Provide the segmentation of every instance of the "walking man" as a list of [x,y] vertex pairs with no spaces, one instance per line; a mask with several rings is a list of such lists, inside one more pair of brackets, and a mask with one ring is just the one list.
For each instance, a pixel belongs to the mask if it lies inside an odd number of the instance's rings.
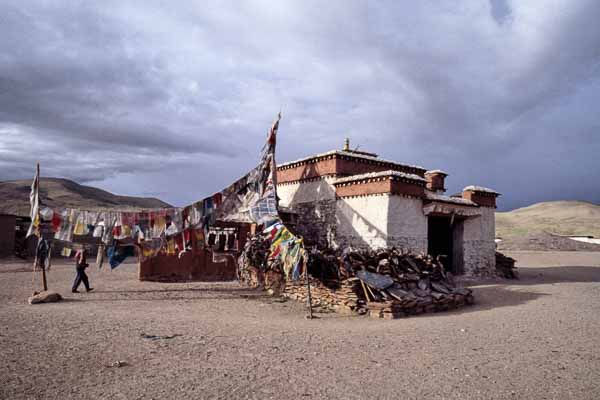
[[85,247],[77,252],[75,256],[76,268],[76,277],[72,289],[72,293],[79,293],[77,289],[82,282],[83,283],[87,293],[93,290],[89,285],[88,275],[84,272],[88,265],[86,257],[86,252]]

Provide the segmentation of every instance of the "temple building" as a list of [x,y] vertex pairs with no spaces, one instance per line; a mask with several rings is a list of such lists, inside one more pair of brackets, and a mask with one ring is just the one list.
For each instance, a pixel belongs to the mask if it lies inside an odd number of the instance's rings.
[[351,149],[347,139],[344,148],[280,164],[277,169],[277,188],[280,207],[290,212],[294,217],[294,229],[303,237],[308,245],[335,247],[345,246],[378,248],[391,246],[435,256],[441,255],[447,269],[458,275],[472,275],[491,274],[495,269],[495,213],[497,192],[480,186],[469,186],[464,188],[461,195],[446,196],[445,179],[448,174],[440,170],[427,170],[422,167],[384,160],[375,154]]

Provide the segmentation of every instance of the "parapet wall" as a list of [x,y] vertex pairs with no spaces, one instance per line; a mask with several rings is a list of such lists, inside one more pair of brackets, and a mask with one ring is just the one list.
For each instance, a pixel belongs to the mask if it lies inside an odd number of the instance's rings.
[[392,170],[424,177],[425,169],[415,166],[402,164],[380,159],[376,157],[359,154],[347,151],[332,151],[321,155],[317,155],[300,160],[282,164],[277,169],[277,182],[282,183],[293,182],[327,176],[335,176],[339,177]]

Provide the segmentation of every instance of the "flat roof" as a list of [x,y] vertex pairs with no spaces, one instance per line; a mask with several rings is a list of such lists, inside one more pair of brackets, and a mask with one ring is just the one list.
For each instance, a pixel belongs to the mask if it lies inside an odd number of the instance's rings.
[[472,191],[486,193],[498,195],[500,195],[501,194],[491,189],[485,187],[473,185],[471,185],[464,188],[463,191]]
[[333,150],[327,152],[309,156],[295,160],[279,164],[277,168],[287,167],[291,166],[295,164],[299,164],[304,163],[313,159],[320,158],[328,157],[333,155],[365,160],[394,165],[399,167],[416,169],[421,170],[425,173],[426,169],[420,166],[400,163],[383,159],[376,157],[358,153],[350,151],[338,150]]
[[425,191],[426,199],[432,201],[436,201],[455,204],[459,205],[472,206],[478,206],[476,203],[470,200],[459,197],[454,197],[436,193],[427,190]]
[[398,171],[390,170],[385,171],[353,175],[347,177],[339,178],[334,181],[334,185],[335,184],[350,182],[359,180],[376,178],[381,177],[389,177],[387,176],[402,178],[422,182],[426,182],[426,179],[414,174],[411,174]]

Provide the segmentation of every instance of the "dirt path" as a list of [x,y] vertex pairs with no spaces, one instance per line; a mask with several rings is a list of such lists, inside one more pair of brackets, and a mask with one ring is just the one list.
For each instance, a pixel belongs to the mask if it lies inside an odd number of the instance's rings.
[[[71,295],[69,288],[74,274],[72,265],[54,265],[48,284],[67,298],[64,303],[32,306],[26,304],[32,276],[26,264],[0,262],[0,399],[113,399],[266,398],[539,399],[600,399],[600,253],[510,253],[520,261],[522,281],[475,285],[477,305],[454,312],[434,314],[393,321],[322,314],[318,320],[305,320],[302,304],[278,301],[232,283],[210,284],[166,284],[137,282],[135,265],[125,265],[112,272],[91,270],[90,278],[96,292]],[[123,367],[109,367],[116,361],[123,361]]]

